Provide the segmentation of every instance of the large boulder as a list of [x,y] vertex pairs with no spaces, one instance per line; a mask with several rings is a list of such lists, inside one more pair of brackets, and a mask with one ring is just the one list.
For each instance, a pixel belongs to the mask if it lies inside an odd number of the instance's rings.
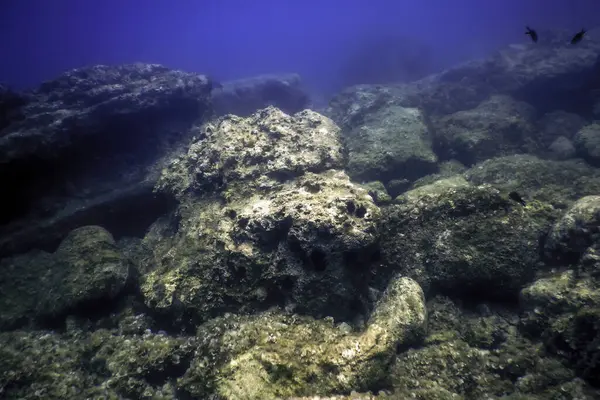
[[199,128],[187,153],[172,160],[156,188],[175,197],[181,202],[175,215],[156,222],[143,242],[152,250],[141,290],[147,306],[158,315],[177,326],[189,326],[229,310],[251,311],[274,305],[318,316],[329,315],[340,318],[351,318],[365,308],[368,292],[366,281],[370,258],[376,253],[378,209],[365,189],[351,183],[346,174],[339,170],[345,161],[339,138],[339,128],[330,120],[311,111],[306,111],[290,116],[274,108],[266,108],[247,118],[228,116]]
[[334,324],[331,318],[321,320],[273,311],[253,316],[228,315],[214,320],[199,328],[195,335],[177,336],[148,330],[127,334],[113,329],[54,331],[26,331],[0,332],[0,393],[3,399],[65,399],[136,398],[174,399],[178,398],[271,399],[301,395],[348,393],[353,390],[367,390],[388,380],[388,369],[397,349],[417,342],[424,336],[427,316],[422,291],[416,283],[407,278],[395,279],[375,308],[364,330],[353,333],[347,324]]
[[453,158],[467,165],[496,156],[537,151],[536,144],[535,130],[533,125],[535,110],[528,104],[516,101],[508,96],[493,96],[470,110],[460,111],[434,121],[436,142],[438,146],[438,152],[448,158]]
[[259,110],[269,106],[274,106],[287,113],[293,114],[307,108],[309,104],[309,96],[302,86],[300,76],[296,74],[271,74],[224,82],[213,91],[213,104],[216,115],[220,116],[231,114],[246,117]]
[[593,196],[585,196],[574,203],[569,209],[554,225],[548,236],[545,245],[545,250],[548,257],[552,259],[555,263],[566,264],[574,264],[578,262],[588,248],[593,244],[600,241],[600,196],[597,195]]
[[88,316],[96,310],[109,309],[113,301],[119,297],[133,280],[132,268],[128,260],[121,254],[109,232],[98,226],[86,226],[74,230],[64,239],[55,253],[36,251],[0,260],[0,329],[11,329],[27,325],[56,327],[60,327],[67,314],[78,314]]
[[595,166],[600,166],[600,123],[596,122],[585,126],[580,129],[575,136],[574,141],[575,147],[579,155],[591,164]]
[[378,279],[385,279],[386,275],[395,272],[411,277],[421,284],[428,295],[443,293],[460,298],[477,301],[493,299],[516,299],[522,286],[532,281],[540,265],[540,241],[550,225],[551,209],[543,203],[525,207],[505,197],[495,188],[488,185],[477,186],[470,184],[459,175],[408,191],[396,199],[397,204],[387,209],[382,223],[381,240],[382,261]]
[[348,173],[356,181],[381,181],[394,193],[393,181],[404,181],[408,183],[437,170],[437,157],[432,148],[432,137],[422,112],[415,108],[401,107],[395,99],[397,95],[392,88],[376,87],[362,85],[347,91],[333,99],[325,113],[340,125],[349,156]]
[[436,170],[437,157],[432,149],[431,138],[422,114],[418,109],[398,106],[387,106],[365,115],[361,124],[350,130],[344,131],[343,136],[349,152],[348,173],[352,178],[358,181],[368,181],[379,180],[385,182],[401,179],[412,181]]
[[[598,234],[598,212],[600,205],[599,196],[590,196],[576,203],[570,211],[554,227],[549,240],[549,249],[554,250],[550,255],[561,255],[570,254],[569,259],[557,259],[564,263],[561,269],[536,281],[521,292],[521,300],[523,315],[521,319],[522,329],[528,335],[541,338],[549,352],[559,355],[574,367],[578,374],[597,388],[600,384],[600,294],[597,289],[600,282],[600,238]],[[570,267],[565,264],[570,261],[575,263]]]
[[[133,220],[111,219],[111,233],[121,236],[139,221],[144,221],[136,229],[139,236],[156,217],[156,209],[164,210],[164,203],[152,194],[153,182],[158,175],[150,173],[154,164],[175,144],[185,139],[191,125],[210,111],[211,82],[204,76],[171,70],[158,65],[133,64],[118,66],[97,66],[69,71],[56,79],[45,83],[27,95],[27,104],[21,105],[19,114],[8,121],[0,132],[0,175],[4,177],[4,189],[0,209],[0,255],[37,247],[52,250],[71,228],[87,224],[102,224],[111,216],[100,215],[108,209],[115,215],[134,215]],[[105,204],[104,211],[99,210],[98,204]]]
[[[347,88],[333,98],[327,112],[344,130],[361,124],[363,115],[389,104],[412,108],[419,108],[427,118],[438,119],[462,111],[474,109],[498,95],[510,96],[517,101],[533,105],[539,115],[561,110],[591,117],[595,104],[594,92],[600,87],[597,71],[600,64],[600,41],[589,36],[577,46],[571,46],[569,33],[559,32],[548,32],[543,35],[547,42],[543,44],[526,43],[509,46],[482,60],[471,61],[409,84],[359,85]],[[496,120],[493,113],[488,113],[492,124]],[[552,141],[543,140],[547,147]]]
[[428,114],[445,115],[462,110],[473,108],[494,94],[505,94],[534,105],[539,113],[544,113],[559,110],[591,115],[593,109],[592,92],[599,87],[597,72],[600,62],[600,41],[591,35],[576,46],[569,45],[572,32],[557,32],[544,32],[545,43],[526,43],[512,45],[501,49],[489,57],[479,60],[471,61],[409,85],[404,88],[404,100],[408,106],[421,106]]
[[340,325],[334,326],[331,319],[321,320],[301,319],[296,316],[288,317],[266,313],[250,319],[228,318],[218,319],[200,328],[197,334],[201,339],[200,354],[211,355],[209,359],[197,357],[179,383],[182,391],[193,398],[205,398],[211,391],[226,399],[270,399],[300,396],[348,393],[353,390],[364,391],[384,385],[389,381],[388,367],[398,347],[411,346],[424,336],[427,317],[422,289],[410,278],[398,278],[393,280],[376,306],[364,330],[356,333]]
[[550,204],[558,209],[565,209],[582,197],[600,192],[600,171],[580,160],[569,160],[561,161],[541,159],[535,156],[527,154],[523,154],[490,159],[476,165],[464,173],[465,178],[474,185],[490,184],[506,193],[516,190],[526,201],[537,200]]

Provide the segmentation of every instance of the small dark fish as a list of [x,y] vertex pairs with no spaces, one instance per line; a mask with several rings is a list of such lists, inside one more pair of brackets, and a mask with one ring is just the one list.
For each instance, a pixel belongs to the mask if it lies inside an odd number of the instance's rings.
[[571,44],[576,44],[581,41],[586,33],[586,31],[587,30],[583,29],[582,30],[575,34],[572,39],[571,42]]
[[538,36],[536,31],[527,26],[526,25],[527,32],[526,30],[525,34],[530,36],[533,42],[537,42],[538,40]]
[[526,203],[519,193],[515,192],[517,191],[513,191],[508,194],[509,198],[516,202],[517,202],[523,205],[524,207],[526,204]]

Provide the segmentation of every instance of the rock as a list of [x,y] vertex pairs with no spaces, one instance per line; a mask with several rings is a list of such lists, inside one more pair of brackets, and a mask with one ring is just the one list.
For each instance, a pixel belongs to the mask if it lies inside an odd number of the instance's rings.
[[523,330],[529,334],[541,337],[549,351],[562,357],[574,366],[578,374],[594,386],[598,386],[600,373],[599,351],[600,335],[600,295],[597,291],[598,280],[585,273],[577,273],[573,271],[565,271],[540,279],[522,291],[521,300],[524,310],[522,320]]
[[[209,354],[216,354],[215,362],[206,364],[198,357],[181,381],[181,388],[189,397],[204,398],[208,392],[200,383],[217,386],[215,392],[223,398],[270,399],[312,394],[322,395],[363,391],[387,381],[386,366],[393,358],[397,345],[407,346],[423,335],[426,319],[426,311],[422,292],[415,282],[407,278],[399,278],[393,281],[378,304],[364,331],[359,333],[349,333],[335,327],[331,322],[280,316],[272,313],[263,314],[252,318],[228,322],[226,318],[199,329],[198,336],[204,339],[202,347]],[[221,347],[215,347],[213,343],[224,343]]]
[[184,337],[168,336],[164,334],[147,332],[142,335],[116,336],[107,331],[100,330],[91,334],[89,340],[95,345],[94,354],[90,361],[91,365],[104,365],[107,371],[108,378],[103,386],[125,398],[143,398],[152,393],[154,398],[176,398],[172,380],[176,378],[182,376],[189,367],[194,355],[197,344],[196,337]]
[[554,160],[544,160],[532,155],[516,155],[514,156],[500,157],[488,160],[474,166],[464,173],[465,178],[470,182],[476,185],[489,184],[506,193],[516,191],[526,199],[534,199],[550,204],[559,209],[564,209],[583,196],[600,193],[600,175],[598,170],[579,160],[558,161]]
[[343,132],[343,136],[349,153],[348,172],[352,179],[359,181],[381,180],[387,182],[393,179],[407,179],[411,181],[436,170],[437,158],[431,147],[431,138],[420,111],[416,109],[410,109],[398,106],[389,106],[372,113],[366,114],[361,124]]
[[361,97],[370,105],[393,104],[410,108],[418,108],[428,117],[438,118],[458,112],[475,108],[494,95],[505,95],[535,106],[537,112],[542,114],[558,110],[576,113],[591,114],[593,108],[592,93],[600,87],[596,72],[599,66],[600,40],[590,36],[586,42],[573,47],[568,43],[573,32],[547,32],[543,35],[549,40],[544,45],[529,43],[508,46],[486,58],[465,63],[412,83],[401,85],[358,85],[344,90],[331,101],[328,113],[344,130],[346,119],[354,126],[359,124],[351,120],[365,113],[356,107],[347,108]]
[[245,191],[254,190],[253,183],[263,186],[268,179],[284,180],[298,176],[309,171],[322,171],[333,168],[343,168],[345,160],[339,138],[339,128],[330,120],[309,110],[290,116],[273,107],[269,107],[245,118],[230,115],[193,130],[195,137],[187,154],[171,161],[158,184],[159,190],[168,191],[178,197],[190,191],[214,191],[229,187],[231,195],[239,195]]
[[594,123],[589,125],[588,125],[579,130],[575,136],[574,141],[575,146],[579,155],[591,164],[600,168],[600,123]]
[[589,94],[599,84],[596,73],[598,67],[600,51],[600,40],[591,37],[581,46],[571,46],[569,43],[572,32],[549,32],[544,35],[549,39],[545,45],[530,43],[510,45],[484,59],[468,62],[407,86],[403,90],[405,94],[403,105],[422,108],[428,115],[446,115],[475,107],[480,103],[495,94],[504,94],[533,105],[540,114],[556,110],[564,110],[568,112],[591,111],[592,107]]
[[554,111],[545,114],[538,122],[541,132],[540,139],[543,145],[548,146],[560,138],[563,137],[571,140],[582,127],[586,125],[586,120],[577,114],[561,111]]
[[342,132],[349,154],[348,173],[354,179],[360,181],[380,180],[386,184],[391,180],[406,179],[411,181],[436,170],[437,158],[432,149],[430,133],[425,123],[422,113],[418,109],[404,107],[394,104],[392,90],[372,88],[363,85],[344,92],[332,101],[327,112],[342,128]]
[[457,176],[414,189],[398,197],[395,201],[400,204],[388,208],[382,222],[381,241],[381,268],[376,279],[385,279],[386,274],[394,272],[411,277],[421,284],[428,296],[442,293],[469,300],[514,299],[523,285],[532,281],[540,261],[539,242],[551,224],[547,205],[540,204],[532,205],[524,208],[501,196],[498,190],[486,185],[480,186],[471,185],[463,177]]
[[282,74],[280,75],[264,75],[222,83],[222,87],[213,90],[213,100],[215,113],[219,116],[230,114],[246,117],[259,110],[269,106],[273,106],[287,113],[292,114],[303,110],[308,107],[310,98],[302,86],[300,76],[296,74]]
[[91,223],[102,224],[108,231],[117,233],[117,239],[126,236],[138,236],[143,232],[155,221],[157,217],[171,207],[171,201],[167,197],[153,192],[153,182],[145,181],[98,195],[90,199],[62,199],[62,209],[57,209],[54,214],[42,219],[32,218],[19,220],[0,229],[0,256],[23,253],[35,248],[49,252],[53,252],[64,238],[66,232]]
[[[54,80],[45,83],[28,95],[28,103],[20,108],[23,118],[12,119],[0,136],[0,175],[7,178],[3,183],[7,189],[0,208],[0,241],[4,243],[0,254],[6,255],[13,251],[26,251],[33,247],[45,247],[49,245],[44,233],[38,244],[37,238],[29,233],[34,226],[45,226],[47,230],[52,231],[53,241],[63,238],[73,226],[73,219],[66,223],[62,214],[76,207],[78,215],[76,225],[103,223],[112,217],[99,214],[97,205],[110,198],[111,208],[117,214],[130,212],[131,201],[137,202],[136,220],[155,220],[156,203],[151,191],[133,190],[129,188],[151,187],[156,176],[151,174],[154,164],[179,142],[187,140],[189,127],[209,110],[211,83],[206,77],[172,70],[153,64],[134,64],[118,66],[98,66],[70,71]],[[112,225],[114,235],[121,236],[128,229],[129,221]],[[135,233],[141,236],[148,223]],[[142,215],[147,210],[154,215]]]
[[586,196],[575,202],[565,215],[558,221],[554,225],[546,241],[545,250],[547,254],[555,263],[563,264],[572,264],[577,263],[587,248],[596,242],[600,242],[600,196]]
[[33,400],[37,398],[74,400],[84,398],[96,399],[105,398],[141,398],[149,396],[159,399],[177,398],[173,380],[182,374],[187,369],[194,352],[195,337],[172,337],[161,334],[146,333],[142,335],[119,335],[107,330],[99,330],[93,333],[79,332],[75,335],[45,331],[21,331],[0,333],[0,376],[4,396],[9,399]]
[[379,181],[374,181],[366,183],[361,186],[366,189],[373,200],[379,206],[387,204],[391,202],[392,198],[388,193],[384,185]]
[[411,189],[430,184],[442,179],[449,178],[459,174],[463,174],[467,169],[463,164],[456,160],[450,160],[439,163],[439,173],[431,174],[417,180],[412,184]]
[[368,289],[366,279],[370,259],[376,255],[377,247],[379,211],[367,191],[351,183],[345,173],[330,168],[343,167],[344,160],[337,127],[330,120],[311,111],[305,111],[289,116],[274,108],[266,108],[247,118],[227,116],[202,128],[186,154],[173,160],[164,171],[157,188],[178,198],[180,202],[176,214],[155,224],[144,241],[152,253],[142,288],[146,303],[152,311],[177,326],[192,327],[210,317],[229,311],[251,312],[276,305],[315,316],[330,315],[340,319],[349,318],[365,307]]
[[387,182],[387,189],[391,196],[394,198],[403,193],[411,187],[411,181],[407,179],[393,179]]
[[87,226],[74,230],[64,239],[55,253],[49,253],[36,251],[0,261],[0,285],[2,314],[0,318],[0,329],[13,329],[29,324],[41,326],[60,326],[67,314],[86,314],[110,305],[126,288],[132,277],[129,263],[120,253],[111,235],[101,227]]
[[536,151],[533,120],[534,110],[530,105],[523,102],[519,102],[507,96],[492,96],[491,98],[483,102],[475,108],[464,111],[460,111],[435,121],[435,137],[438,144],[438,153],[443,154],[445,158],[453,158],[466,165],[470,165],[497,156]]
[[554,158],[560,160],[564,160],[572,158],[576,155],[576,151],[575,147],[571,141],[567,138],[563,136],[560,136],[553,141],[549,147],[550,152]]
[[376,112],[381,109],[395,105],[401,97],[404,92],[392,86],[374,85],[357,85],[352,87],[345,89],[331,99],[325,114],[337,123],[343,130],[350,130],[362,124],[367,116]]

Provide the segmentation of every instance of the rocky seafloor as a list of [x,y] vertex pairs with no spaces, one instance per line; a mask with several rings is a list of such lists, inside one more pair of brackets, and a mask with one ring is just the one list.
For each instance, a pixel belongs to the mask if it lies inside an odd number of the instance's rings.
[[297,74],[262,76],[214,87],[209,78],[148,63],[75,69],[24,94],[0,87],[0,360],[0,399],[456,399],[567,400],[600,398],[600,38],[593,32],[575,47],[568,44],[568,36],[557,31],[545,43],[512,45],[482,60],[472,61],[410,84],[353,86],[336,95],[325,109],[312,106]]

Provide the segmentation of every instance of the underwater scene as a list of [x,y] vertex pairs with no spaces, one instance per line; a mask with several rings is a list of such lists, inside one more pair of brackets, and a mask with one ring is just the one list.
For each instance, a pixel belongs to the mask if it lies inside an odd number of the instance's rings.
[[[408,2],[326,2],[187,2],[174,12],[175,2],[108,1],[89,6],[83,1],[7,1],[0,8],[3,59],[0,63],[0,388],[0,399],[213,400],[308,399],[367,400],[600,400],[600,3],[589,1],[486,4],[469,0],[457,0],[455,10],[438,0],[408,7]],[[199,44],[169,40],[194,31],[211,39]],[[92,36],[101,24],[114,26],[111,36]],[[458,22],[436,25],[453,15]]]

